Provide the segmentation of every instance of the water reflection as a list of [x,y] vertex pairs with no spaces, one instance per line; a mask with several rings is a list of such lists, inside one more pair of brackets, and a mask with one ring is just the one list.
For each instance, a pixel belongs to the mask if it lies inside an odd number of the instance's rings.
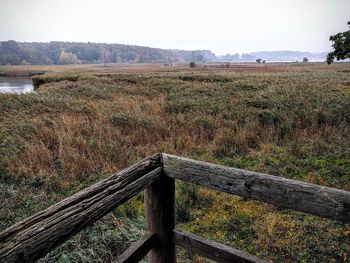
[[0,77],[0,93],[25,93],[32,92],[34,89],[31,78],[27,77]]

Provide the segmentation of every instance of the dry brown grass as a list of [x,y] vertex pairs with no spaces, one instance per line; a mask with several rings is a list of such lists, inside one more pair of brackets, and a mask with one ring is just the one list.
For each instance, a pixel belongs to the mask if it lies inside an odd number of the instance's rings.
[[28,66],[24,65],[12,66],[0,66],[0,73],[5,74],[11,74],[26,75],[32,72],[53,72],[60,73],[64,72],[85,73],[140,73],[147,74],[151,72],[205,72],[214,73],[223,72],[227,73],[231,72],[246,73],[282,72],[320,72],[349,71],[348,63],[335,63],[331,65],[327,65],[326,63],[269,63],[265,64],[249,63],[231,63],[229,67],[221,63],[214,63],[200,64],[195,68],[190,68],[187,63],[176,63],[169,67],[162,64],[110,64],[106,65],[98,64],[57,65],[32,65]]
[[[48,75],[39,77],[45,82],[34,94],[20,95],[0,95],[0,131],[1,147],[0,152],[1,200],[6,206],[0,210],[3,228],[84,187],[90,183],[129,165],[142,158],[161,151],[213,162],[292,178],[349,190],[350,170],[349,152],[350,146],[350,68],[348,63],[335,65],[311,64],[246,64],[223,68],[219,65],[207,65],[206,70],[200,67],[193,69],[181,65],[166,69],[160,65],[114,66],[105,68],[94,65],[86,65],[58,67],[37,67],[33,69],[52,71]],[[194,190],[187,186],[179,189],[178,218],[184,228],[224,243],[277,262],[347,262],[350,251],[348,240],[348,226],[288,211],[280,211],[273,207],[201,189]],[[137,199],[129,206],[124,208],[123,213],[139,218],[142,205],[141,199]],[[12,67],[8,71],[30,71],[34,68]],[[22,198],[21,192],[26,192],[27,199]],[[194,257],[193,262],[203,262]],[[65,75],[59,71],[71,71]]]

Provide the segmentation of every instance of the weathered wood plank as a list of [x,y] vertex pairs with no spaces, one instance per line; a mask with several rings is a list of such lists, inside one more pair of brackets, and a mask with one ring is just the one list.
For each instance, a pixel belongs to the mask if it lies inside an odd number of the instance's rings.
[[350,192],[289,179],[260,173],[222,166],[175,156],[167,154],[163,154],[163,161],[164,171],[167,176],[205,187],[228,193],[237,195],[248,198],[307,213],[348,223],[350,222]]
[[151,233],[144,235],[140,240],[134,243],[117,259],[117,263],[132,263],[139,262],[140,260],[146,256],[146,255],[153,247],[158,246],[160,241],[159,236],[157,233]]
[[267,263],[267,261],[258,258],[254,256],[244,252],[227,246],[204,238],[200,236],[190,233],[184,231],[176,228],[173,232],[173,242],[177,245],[196,253],[200,255],[208,258],[217,262],[226,263]]
[[162,171],[162,165],[160,155],[156,155],[142,161],[107,178],[66,199],[31,217],[30,217],[0,233],[0,262],[33,262],[47,253],[67,239],[113,210],[114,208],[128,200],[160,178]]
[[148,256],[149,263],[176,263],[176,256],[175,245],[172,241],[171,237],[172,235],[172,231],[175,227],[175,180],[163,175],[160,180],[153,183],[150,187],[145,190],[145,200],[146,220],[148,231],[159,234],[160,238],[159,246],[154,247],[150,252]]

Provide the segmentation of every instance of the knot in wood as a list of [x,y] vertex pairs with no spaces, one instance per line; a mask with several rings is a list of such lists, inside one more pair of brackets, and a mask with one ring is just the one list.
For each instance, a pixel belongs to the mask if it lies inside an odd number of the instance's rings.
[[246,190],[251,191],[252,188],[255,182],[253,178],[252,180],[247,180],[244,184],[244,188],[245,186]]

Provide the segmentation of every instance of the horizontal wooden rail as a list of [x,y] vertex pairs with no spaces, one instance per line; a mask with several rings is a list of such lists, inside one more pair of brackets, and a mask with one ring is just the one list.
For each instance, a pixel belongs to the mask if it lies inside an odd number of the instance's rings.
[[174,229],[173,232],[173,242],[177,245],[203,256],[220,263],[233,263],[231,262],[240,263],[267,263],[267,261],[258,258],[254,256],[244,252],[227,246],[204,238],[200,236],[178,229]]
[[183,180],[187,182],[224,192],[241,196],[249,199],[253,199],[283,207],[343,222],[350,223],[350,192],[280,177],[228,167],[189,159],[167,154],[163,154],[163,165],[165,174],[172,178]]
[[157,246],[159,246],[160,238],[158,234],[156,233],[151,233],[144,235],[140,240],[134,243],[118,258],[117,263],[133,263],[138,262],[147,255],[148,252],[153,248]]
[[31,217],[30,217],[0,233],[0,262],[34,262],[70,237],[110,212],[119,205],[123,203],[159,179],[162,172],[162,163],[160,155],[156,155],[142,161],[103,180]]

